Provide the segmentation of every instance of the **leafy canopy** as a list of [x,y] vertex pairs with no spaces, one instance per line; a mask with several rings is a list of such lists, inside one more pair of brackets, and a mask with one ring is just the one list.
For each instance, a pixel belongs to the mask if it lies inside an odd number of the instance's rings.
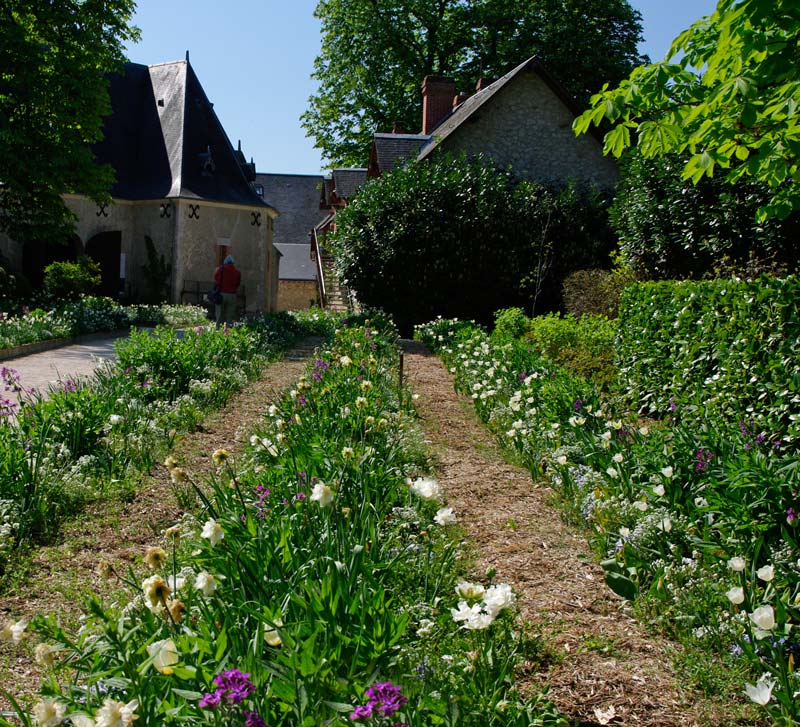
[[302,125],[333,165],[364,166],[374,131],[390,132],[396,123],[409,134],[419,131],[421,116],[421,82],[427,74],[453,77],[460,91],[471,92],[480,78],[498,78],[535,54],[581,103],[606,82],[619,83],[642,59],[636,49],[641,36],[641,15],[625,0],[357,0],[319,0],[315,14],[321,21],[322,47],[314,65],[313,77],[320,82],[319,91],[309,99],[309,108],[301,117]]
[[124,59],[124,42],[138,38],[138,31],[128,25],[135,7],[134,0],[4,0],[0,5],[0,187],[0,229],[19,240],[64,238],[71,232],[73,217],[62,200],[62,193],[82,193],[99,202],[109,200],[108,192],[113,182],[113,170],[96,164],[89,145],[101,139],[103,117],[110,112],[106,74],[120,67]]
[[627,147],[637,145],[646,158],[672,153],[687,154],[682,177],[695,183],[721,169],[730,183],[749,176],[770,186],[771,197],[759,210],[759,219],[788,216],[793,209],[800,209],[800,4],[797,0],[720,0],[714,13],[699,20],[675,40],[665,61],[637,68],[616,88],[606,87],[591,99],[591,108],[574,122],[575,133],[585,133],[591,124],[599,124],[605,119],[614,124],[605,137],[605,151],[619,157]]

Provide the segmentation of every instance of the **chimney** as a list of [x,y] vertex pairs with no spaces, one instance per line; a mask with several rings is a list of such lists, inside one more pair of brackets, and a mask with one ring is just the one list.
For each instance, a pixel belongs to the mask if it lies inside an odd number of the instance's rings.
[[460,93],[453,98],[453,105],[452,107],[454,111],[457,108],[469,98],[469,95],[465,93]]
[[426,76],[422,85],[423,108],[422,129],[422,134],[429,134],[452,109],[456,88],[455,81],[451,79],[437,76]]

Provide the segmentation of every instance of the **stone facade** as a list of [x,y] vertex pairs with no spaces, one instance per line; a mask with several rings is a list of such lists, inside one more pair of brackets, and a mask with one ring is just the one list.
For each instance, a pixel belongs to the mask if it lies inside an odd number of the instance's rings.
[[479,108],[469,116],[469,123],[458,124],[434,153],[448,152],[455,155],[464,152],[469,156],[483,154],[494,159],[502,166],[510,165],[517,176],[541,182],[564,182],[573,179],[603,187],[613,186],[619,176],[614,159],[603,156],[601,144],[589,134],[576,137],[572,129],[574,114],[535,71],[529,70],[521,73],[510,83],[500,89],[485,108]]
[[[145,289],[143,269],[147,262],[145,236],[151,237],[158,255],[163,255],[172,266],[169,299],[173,302],[197,302],[194,296],[182,296],[188,282],[199,281],[203,290],[210,289],[219,258],[218,245],[224,243],[241,271],[247,311],[273,311],[277,305],[278,272],[277,255],[272,243],[272,221],[276,211],[262,207],[246,208],[238,205],[181,199],[136,201],[118,200],[103,208],[85,197],[70,195],[65,197],[67,205],[78,218],[75,228],[79,250],[100,261],[104,279],[118,279],[117,288],[103,291],[114,296],[122,294],[136,301]],[[0,234],[0,251],[10,262],[13,269],[23,270],[24,246]],[[113,250],[97,248],[95,241],[104,246],[112,246]]]
[[302,281],[280,280],[278,287],[277,311],[288,311],[307,310],[313,305],[319,305],[319,297],[316,281]]

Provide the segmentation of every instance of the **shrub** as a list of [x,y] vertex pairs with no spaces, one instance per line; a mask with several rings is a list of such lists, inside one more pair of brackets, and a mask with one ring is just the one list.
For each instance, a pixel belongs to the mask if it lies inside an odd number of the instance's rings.
[[570,372],[591,380],[600,388],[608,388],[615,380],[614,346],[617,328],[615,323],[602,316],[585,315],[579,319],[569,315],[562,317],[556,314],[534,317],[530,322],[524,341],[535,351],[562,366]]
[[509,170],[496,170],[480,157],[473,159],[443,157],[432,162],[412,163],[365,185],[349,206],[338,217],[332,244],[340,276],[356,293],[363,304],[382,307],[392,314],[403,332],[408,332],[412,324],[439,316],[474,318],[489,325],[495,310],[510,306],[551,310],[559,308],[562,277],[576,267],[603,264],[611,245],[602,198],[574,187],[554,189],[530,182],[517,183]]
[[765,265],[764,260],[785,263],[791,272],[800,263],[800,250],[796,244],[800,225],[800,214],[794,213],[785,220],[774,219],[763,223],[755,222],[756,210],[771,198],[765,185],[752,182],[742,182],[732,185],[717,179],[704,178],[695,186],[681,178],[684,161],[676,156],[644,159],[636,152],[632,152],[622,167],[622,176],[610,214],[611,224],[618,235],[623,262],[649,279],[698,278],[712,275],[715,267],[725,257],[729,266]]
[[586,314],[605,316],[609,318],[616,318],[618,314],[620,296],[625,286],[635,281],[635,276],[630,269],[623,268],[611,271],[601,269],[579,270],[567,276],[564,281],[563,290],[564,311],[578,318]]
[[54,300],[72,299],[90,293],[101,284],[101,272],[99,264],[87,256],[80,256],[76,262],[54,262],[46,267],[44,273],[44,288],[47,295]]
[[495,327],[492,335],[495,338],[520,338],[528,329],[529,320],[522,309],[514,307],[501,310],[496,312],[495,317]]
[[170,278],[172,267],[167,261],[163,254],[159,255],[150,236],[144,235],[147,257],[147,263],[142,266],[144,289],[142,296],[143,303],[154,304],[161,303],[169,298]]

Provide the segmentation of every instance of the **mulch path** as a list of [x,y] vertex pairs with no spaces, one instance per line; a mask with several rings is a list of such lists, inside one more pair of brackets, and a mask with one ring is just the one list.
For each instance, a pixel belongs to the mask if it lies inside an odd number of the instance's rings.
[[642,625],[631,617],[629,604],[614,594],[605,584],[602,569],[595,563],[584,536],[565,523],[552,504],[556,495],[545,482],[533,482],[529,470],[504,462],[501,448],[476,417],[471,400],[454,392],[451,373],[419,343],[404,342],[406,370],[411,387],[419,396],[417,406],[421,421],[438,461],[438,480],[477,554],[473,577],[479,580],[489,567],[496,569],[498,582],[511,582],[518,596],[522,619],[534,625],[561,658],[521,676],[521,688],[540,689],[549,684],[549,695],[561,712],[582,727],[601,725],[649,727],[691,727],[695,725],[728,724],[714,707],[694,702],[695,695],[684,694],[676,682],[669,655],[678,647],[646,632]]

